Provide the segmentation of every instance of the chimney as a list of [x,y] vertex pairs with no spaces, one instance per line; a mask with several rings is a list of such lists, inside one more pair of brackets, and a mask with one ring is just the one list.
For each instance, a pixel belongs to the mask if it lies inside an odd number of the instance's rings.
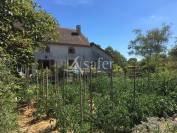
[[76,25],[76,31],[79,35],[81,32],[81,25]]

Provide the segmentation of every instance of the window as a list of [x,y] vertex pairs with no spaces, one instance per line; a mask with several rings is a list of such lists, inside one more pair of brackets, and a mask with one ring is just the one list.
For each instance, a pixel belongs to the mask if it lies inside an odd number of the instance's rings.
[[69,55],[70,54],[74,54],[75,53],[75,49],[72,47],[71,46],[68,50]]
[[38,60],[39,66],[39,70],[41,68],[46,69],[46,68],[50,69],[55,63],[55,61],[53,60]]
[[47,53],[50,53],[50,47],[48,45],[45,49],[46,54]]
[[69,66],[71,66],[73,63],[75,61],[71,59],[72,60],[69,60],[68,64],[69,62]]

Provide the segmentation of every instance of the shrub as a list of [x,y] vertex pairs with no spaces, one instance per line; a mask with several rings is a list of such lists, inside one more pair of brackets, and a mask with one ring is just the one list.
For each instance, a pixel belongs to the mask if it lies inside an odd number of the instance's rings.
[[106,133],[111,132],[128,132],[130,130],[130,126],[131,122],[130,114],[127,107],[121,104],[117,105],[113,102],[111,101],[109,97],[103,97],[98,106],[96,106],[96,110],[93,116],[93,123],[95,130],[97,129],[101,130],[101,131]]
[[16,105],[16,101],[15,88],[19,87],[16,84],[16,79],[10,72],[7,68],[3,61],[0,58],[1,63],[0,61],[0,132],[5,133],[9,133],[11,131],[16,129],[17,127],[16,117],[17,115],[16,110],[17,106]]

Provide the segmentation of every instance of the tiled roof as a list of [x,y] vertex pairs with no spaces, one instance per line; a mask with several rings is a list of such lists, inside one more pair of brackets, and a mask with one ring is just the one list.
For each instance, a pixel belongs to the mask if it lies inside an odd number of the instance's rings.
[[59,42],[57,43],[65,45],[66,44],[71,45],[86,46],[90,46],[90,44],[86,37],[80,32],[76,31],[78,30],[72,29],[62,28],[58,28],[59,32],[59,39],[58,37]]

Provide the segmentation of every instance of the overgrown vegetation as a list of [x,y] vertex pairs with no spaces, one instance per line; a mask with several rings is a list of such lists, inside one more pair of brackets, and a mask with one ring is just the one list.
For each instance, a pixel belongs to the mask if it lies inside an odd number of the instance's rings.
[[3,59],[0,59],[1,63],[0,64],[0,132],[8,133],[10,131],[16,129],[17,125],[16,120],[17,112],[15,110],[16,107],[15,94],[14,92],[17,87],[18,87],[16,83],[16,78],[10,74],[10,71],[9,71],[4,63],[5,62],[1,60]]
[[[176,72],[171,72],[167,71],[156,73],[150,74],[150,81],[146,75],[142,75],[142,77],[136,78],[135,81],[130,77],[123,78],[119,75],[113,75],[112,80],[112,83],[110,75],[100,74],[96,74],[92,73],[92,77],[83,77],[81,78],[77,75],[75,75],[75,82],[67,83],[67,80],[61,81],[58,85],[50,83],[50,75],[46,73],[48,72],[42,71],[46,74],[39,75],[39,79],[47,81],[39,85],[34,94],[37,102],[37,108],[38,110],[36,116],[41,117],[48,116],[56,119],[58,128],[62,132],[72,131],[77,132],[113,132],[131,132],[132,128],[136,125],[141,123],[141,121],[146,121],[150,117],[168,118],[173,116],[177,111],[177,82],[173,82],[177,80]],[[111,84],[113,85],[111,88]]]
[[[55,39],[57,34],[56,30],[57,24],[55,20],[48,14],[44,11],[32,0],[1,0],[0,3],[0,63],[0,133],[8,133],[13,130],[17,130],[17,104],[23,101],[29,93],[20,93],[23,92],[28,92],[29,85],[27,84],[26,79],[21,79],[16,70],[17,66],[24,65],[29,67],[34,61],[34,51],[38,48],[46,46],[44,45],[40,45],[47,41],[51,41]],[[32,100],[29,97],[28,101]]]
[[[168,118],[177,113],[177,59],[176,61],[177,53],[176,46],[166,55],[166,49],[170,36],[170,26],[164,25],[159,29],[154,29],[144,33],[139,30],[135,31],[136,35],[134,40],[131,41],[129,48],[133,54],[144,57],[140,62],[136,58],[132,58],[127,61],[119,52],[110,47],[105,49],[113,58],[115,63],[112,70],[107,73],[97,73],[91,69],[85,75],[75,74],[68,76],[63,69],[56,68],[51,70],[39,70],[31,76],[27,72],[23,78],[16,71],[17,64],[29,67],[33,61],[33,54],[36,49],[40,48],[43,43],[54,40],[57,34],[56,30],[57,26],[55,20],[44,11],[37,6],[35,2],[31,0],[23,1],[23,5],[18,1],[2,0],[0,4],[0,80],[0,133],[4,133],[12,131],[18,130],[17,123],[17,111],[18,105],[25,104],[36,103],[37,110],[36,114],[37,118],[46,117],[54,117],[57,121],[57,128],[62,132],[72,131],[77,133],[80,132],[84,133],[91,132],[117,133],[122,132],[131,132],[134,127],[150,117],[159,117]],[[172,131],[170,126],[170,132],[176,131],[176,127]]]

